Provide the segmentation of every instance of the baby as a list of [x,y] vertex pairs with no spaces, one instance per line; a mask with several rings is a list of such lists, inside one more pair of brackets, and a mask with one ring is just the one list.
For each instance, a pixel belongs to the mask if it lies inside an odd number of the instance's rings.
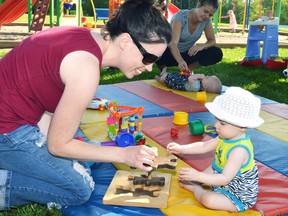
[[[269,9],[266,13],[266,16],[262,16],[264,17],[257,19],[259,20],[266,21],[270,21],[275,19],[273,12],[270,10]],[[263,31],[265,27],[265,25],[259,25],[260,32],[261,31]]]
[[[253,145],[248,134],[246,134],[247,129],[258,127],[265,122],[260,116],[261,101],[251,93],[239,87],[229,87],[224,94],[216,97],[213,102],[205,104],[206,108],[215,116],[216,120],[215,126],[218,136],[215,138],[202,142],[196,142],[189,144],[180,144],[172,142],[167,145],[167,151],[174,154],[183,154],[192,155],[203,154],[214,151],[214,158],[211,164],[202,172],[191,167],[187,168],[181,168],[178,172],[180,186],[189,191],[193,192],[196,199],[203,205],[208,208],[218,210],[225,210],[231,212],[241,212],[251,208],[255,205],[258,193],[258,171],[256,163],[254,159],[254,152]],[[210,191],[195,183],[195,182],[202,183],[206,185],[210,185]]]
[[183,73],[182,71],[181,73],[177,72],[168,73],[164,70],[163,70],[160,75],[161,76],[156,75],[155,80],[166,85],[168,87],[172,89],[185,91],[194,92],[204,91],[208,93],[214,93],[218,94],[221,93],[222,88],[222,84],[218,77],[213,75],[214,76],[206,76],[203,74]]

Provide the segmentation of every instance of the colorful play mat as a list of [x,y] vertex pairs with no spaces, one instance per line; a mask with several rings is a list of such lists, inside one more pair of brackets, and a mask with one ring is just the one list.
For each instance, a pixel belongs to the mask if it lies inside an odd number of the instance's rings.
[[[255,157],[259,171],[259,194],[257,203],[253,209],[240,213],[231,213],[224,211],[215,211],[207,209],[197,202],[192,193],[179,187],[177,177],[177,170],[182,167],[192,167],[199,170],[204,170],[212,161],[213,153],[199,156],[182,156],[178,158],[177,168],[173,171],[164,169],[160,172],[170,172],[172,176],[167,208],[160,209],[143,207],[108,205],[103,205],[102,200],[104,195],[117,170],[130,170],[128,166],[122,164],[100,163],[91,164],[92,176],[96,179],[95,190],[87,203],[79,206],[67,207],[63,209],[63,215],[91,216],[102,215],[113,216],[121,215],[146,216],[169,215],[173,216],[186,215],[200,216],[207,215],[239,215],[276,216],[288,214],[288,115],[288,105],[279,103],[260,97],[262,104],[260,116],[265,120],[265,124],[256,129],[249,129],[248,132],[254,145]],[[169,142],[174,141],[183,144],[211,139],[215,133],[205,133],[201,135],[190,135],[189,125],[173,125],[173,116],[175,111],[188,112],[188,122],[200,120],[205,124],[214,124],[215,119],[207,110],[204,105],[196,100],[196,93],[172,90],[152,80],[122,83],[111,85],[100,85],[95,97],[116,101],[120,104],[134,107],[143,106],[144,110],[142,122],[142,131],[146,137],[147,144],[157,147],[160,155],[166,155],[165,147]],[[88,108],[82,120],[79,134],[85,139],[102,141],[108,141],[106,120],[109,115],[109,110],[100,111]],[[218,95],[212,94],[207,94],[207,102],[212,101]],[[171,136],[172,127],[178,132],[177,136]],[[224,86],[222,93],[226,90]]]

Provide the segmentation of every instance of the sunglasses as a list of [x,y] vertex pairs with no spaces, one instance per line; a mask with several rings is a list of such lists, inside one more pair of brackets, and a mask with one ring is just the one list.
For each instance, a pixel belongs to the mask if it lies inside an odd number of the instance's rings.
[[136,38],[130,34],[129,34],[132,39],[134,43],[137,47],[140,52],[143,56],[142,62],[144,63],[142,64],[148,65],[153,63],[157,61],[160,57],[157,56],[146,51]]

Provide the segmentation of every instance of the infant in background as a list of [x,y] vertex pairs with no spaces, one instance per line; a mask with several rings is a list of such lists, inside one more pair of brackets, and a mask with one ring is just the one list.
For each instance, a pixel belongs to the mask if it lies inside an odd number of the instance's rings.
[[206,76],[203,74],[185,73],[181,72],[181,73],[177,72],[167,73],[167,71],[163,70],[160,75],[161,76],[156,75],[155,80],[166,85],[168,87],[172,89],[185,91],[194,92],[204,91],[208,93],[213,93],[220,94],[222,89],[222,84],[220,80],[217,76],[214,75],[210,76]]
[[266,17],[263,17],[264,21],[268,20],[272,20],[275,19],[273,12],[270,10],[269,9],[266,13]]
[[[266,16],[263,16],[255,21],[256,22],[260,22],[259,24],[262,22],[271,22],[271,24],[275,22],[277,22],[278,25],[279,23],[278,24],[279,20],[277,17],[275,19],[273,12],[270,10],[269,9],[266,13]],[[259,27],[260,31],[263,31],[265,27],[265,25],[259,25]]]

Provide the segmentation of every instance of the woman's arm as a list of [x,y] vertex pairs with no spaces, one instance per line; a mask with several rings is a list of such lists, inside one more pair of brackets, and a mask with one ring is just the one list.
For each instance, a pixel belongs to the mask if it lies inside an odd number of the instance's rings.
[[204,32],[207,40],[206,43],[199,45],[201,44],[196,44],[189,49],[188,54],[191,56],[195,55],[200,51],[216,45],[215,33],[214,35],[214,33],[212,24],[211,23],[205,27]]
[[37,125],[39,126],[41,133],[42,133],[46,136],[47,136],[49,127],[50,125],[53,114],[48,112],[45,112],[41,118]]
[[173,56],[178,63],[178,68],[179,66],[180,71],[188,71],[189,69],[187,64],[182,57],[178,48],[179,38],[180,40],[181,28],[181,24],[179,21],[175,20],[172,24],[172,40],[170,44],[170,46],[171,52]]
[[207,41],[204,45],[203,43],[204,49],[207,49],[208,48],[216,45],[216,41],[214,32],[212,24],[211,23],[205,27],[204,31]]
[[50,153],[56,156],[86,161],[118,162],[127,164],[147,171],[151,169],[144,166],[143,163],[150,165],[157,154],[154,150],[146,146],[129,147],[125,148],[96,146],[82,141],[73,139],[73,137],[79,127],[82,116],[95,93],[99,83],[100,75],[99,61],[91,54],[84,51],[78,51],[68,54],[62,61],[60,69],[60,73],[62,80],[65,85],[65,90],[53,115],[48,133],[48,148]]
[[[73,140],[73,137],[76,132],[83,114],[96,91],[99,82],[100,72],[98,59],[90,53],[83,51],[79,51],[68,54],[62,61],[60,68],[60,75],[65,87],[63,94],[53,115],[48,133],[48,148],[51,153],[58,156],[76,159],[83,159],[88,156],[86,151],[80,150],[82,143],[81,141]],[[87,158],[88,160],[93,158]]]

